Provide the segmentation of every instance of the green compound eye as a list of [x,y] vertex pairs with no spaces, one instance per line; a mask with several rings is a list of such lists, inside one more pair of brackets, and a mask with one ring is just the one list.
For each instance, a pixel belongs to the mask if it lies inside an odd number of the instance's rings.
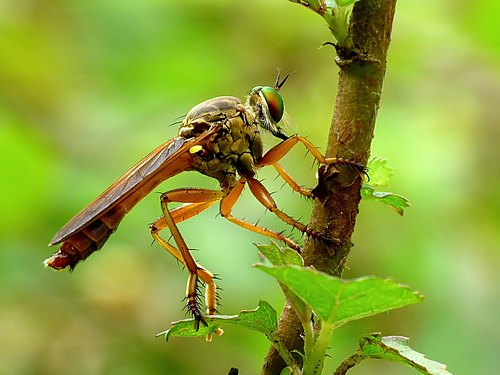
[[272,119],[277,123],[280,121],[284,113],[284,103],[281,95],[274,88],[267,86],[261,87],[261,91],[265,99],[269,109]]

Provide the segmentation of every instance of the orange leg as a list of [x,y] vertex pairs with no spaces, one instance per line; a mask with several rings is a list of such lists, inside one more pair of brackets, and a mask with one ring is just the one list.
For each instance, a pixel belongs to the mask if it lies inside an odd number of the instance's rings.
[[237,185],[221,200],[220,207],[220,212],[222,216],[231,222],[239,226],[251,231],[285,242],[291,248],[299,252],[301,251],[300,246],[290,239],[281,233],[256,225],[235,217],[231,215],[232,208],[240,196],[247,181],[247,178],[241,177],[238,181]]
[[[207,311],[210,316],[216,313],[216,286],[213,279],[213,274],[198,264],[193,258],[176,224],[192,217],[209,207],[221,199],[224,195],[223,191],[219,191],[204,189],[176,189],[165,193],[161,195],[161,204],[163,216],[156,220],[150,227],[151,233],[154,239],[175,258],[185,265],[190,275],[188,279],[186,295],[188,308],[195,318],[197,330],[200,321],[206,326],[207,324],[198,308],[197,299],[197,289],[198,279],[201,279],[206,285],[206,299]],[[177,245],[177,248],[171,245],[159,235],[159,231],[166,227],[169,228],[174,239]],[[168,204],[172,202],[176,202],[187,203],[169,211]],[[223,331],[217,331],[218,334]]]
[[343,158],[325,158],[315,146],[310,141],[303,137],[296,134],[283,141],[269,150],[257,163],[257,167],[260,167],[272,165],[279,174],[290,187],[295,191],[307,197],[313,197],[311,190],[302,187],[277,163],[298,143],[302,143],[318,162],[325,165],[340,164],[349,166],[357,170],[362,174],[366,174],[366,170],[364,166],[351,160]]
[[259,181],[254,178],[247,178],[247,182],[249,186],[252,193],[261,204],[276,215],[280,219],[304,233],[314,238],[320,239],[329,242],[333,240],[327,238],[320,233],[303,224],[285,213],[278,208],[274,200],[271,195],[268,191]]
[[296,144],[300,142],[307,148],[314,158],[322,164],[334,164],[341,162],[346,164],[350,164],[357,165],[357,164],[351,161],[345,159],[335,158],[325,158],[321,152],[309,141],[305,138],[297,134],[294,134],[287,139],[273,147],[262,157],[257,164],[258,167],[263,167],[267,165],[271,165],[276,163],[282,159]]
[[304,188],[299,185],[290,175],[287,171],[283,169],[279,163],[278,163],[271,164],[279,174],[288,185],[295,191],[307,197],[312,198],[313,198],[313,195],[310,189]]
[[325,158],[317,148],[307,139],[299,135],[295,134],[272,148],[258,161],[257,166],[259,167],[273,165],[283,158],[298,142],[302,143],[319,163],[328,165],[333,164],[343,164],[352,166],[356,169],[364,171],[364,166],[348,159],[340,158]]

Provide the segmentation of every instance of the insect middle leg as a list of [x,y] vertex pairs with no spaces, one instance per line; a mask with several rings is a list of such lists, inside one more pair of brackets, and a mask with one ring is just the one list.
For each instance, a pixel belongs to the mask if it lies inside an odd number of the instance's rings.
[[[246,229],[272,238],[285,242],[289,247],[299,252],[301,251],[300,246],[282,233],[250,223],[242,219],[233,216],[231,213],[233,207],[240,196],[245,185],[250,180],[242,176],[238,181],[236,186],[221,200],[220,207],[220,212],[223,217],[235,224]],[[298,223],[297,221],[285,214],[284,214],[289,220],[284,220],[290,224],[292,220],[294,223]],[[271,210],[275,213],[276,213],[277,208],[275,203],[274,206],[275,210]],[[274,203],[268,192],[269,199],[271,199]],[[265,204],[266,208],[272,209]],[[255,181],[260,184],[256,179]],[[301,225],[305,228],[306,227],[299,223]],[[264,190],[265,188],[261,185]],[[281,219],[280,215],[277,214]],[[250,186],[251,190],[252,186]]]
[[314,238],[319,239],[326,242],[339,242],[335,239],[330,239],[306,225],[303,224],[297,220],[287,214],[278,208],[277,205],[269,192],[259,181],[252,177],[245,178],[246,179],[252,193],[259,202],[265,207],[272,212],[279,218],[286,223],[292,226],[302,232]]
[[314,197],[311,190],[303,187],[299,185],[287,171],[278,163],[277,163],[272,164],[272,165],[278,173],[289,186],[295,191],[308,198],[312,198]]
[[[188,280],[186,293],[187,299],[187,305],[189,310],[195,318],[195,329],[199,328],[199,321],[206,326],[208,325],[198,307],[197,299],[198,295],[197,287],[199,278],[205,283],[206,287],[205,300],[206,298],[207,313],[211,315],[215,314],[217,305],[216,300],[216,287],[212,273],[204,268],[195,261],[190,252],[188,247],[179,230],[176,224],[194,216],[221,200],[224,195],[222,191],[188,188],[190,189],[177,189],[161,194],[161,204],[163,216],[158,219],[150,226],[150,230],[153,237],[160,245],[185,266],[190,274]],[[167,227],[169,228],[178,248],[173,246],[160,236],[158,232]],[[170,211],[167,205],[172,202],[187,203]]]

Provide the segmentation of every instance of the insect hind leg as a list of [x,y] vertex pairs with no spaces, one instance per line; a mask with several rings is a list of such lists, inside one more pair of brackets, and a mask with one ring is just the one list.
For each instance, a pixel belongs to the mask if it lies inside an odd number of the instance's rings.
[[[181,263],[185,265],[190,274],[187,285],[186,292],[187,308],[191,313],[195,320],[195,329],[198,330],[200,322],[207,327],[208,325],[200,310],[198,300],[199,293],[198,288],[199,279],[206,285],[205,296],[208,316],[216,313],[217,303],[217,288],[215,283],[213,274],[197,263],[192,256],[176,224],[194,216],[206,209],[222,198],[223,193],[219,191],[204,189],[189,189],[176,189],[168,192],[161,195],[161,204],[163,215],[150,225],[151,234],[154,239],[158,243]],[[159,231],[167,227],[169,228],[178,248],[173,246],[159,235]],[[186,203],[169,211],[168,204],[172,202]],[[220,328],[215,331],[216,334],[223,334]],[[209,334],[206,339],[211,341],[211,334]]]

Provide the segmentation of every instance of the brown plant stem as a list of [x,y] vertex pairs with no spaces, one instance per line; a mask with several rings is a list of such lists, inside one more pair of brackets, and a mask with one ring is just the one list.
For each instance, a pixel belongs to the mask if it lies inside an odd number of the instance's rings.
[[[379,106],[386,66],[386,60],[395,9],[396,0],[362,0],[355,4],[351,16],[348,35],[342,46],[336,46],[337,54],[336,62],[340,69],[337,92],[326,152],[327,157],[338,156],[366,164],[370,153],[370,148],[374,133],[375,121]],[[341,276],[352,245],[351,238],[354,229],[358,208],[362,178],[355,171],[338,167],[320,167],[318,185],[313,191],[317,199],[311,215],[310,226],[324,233],[330,238],[340,239],[340,245],[332,247],[314,240],[307,240],[302,254],[306,265],[335,276]],[[302,326],[287,301],[280,318],[278,332],[283,342],[289,350],[303,352]],[[277,375],[286,365],[273,347],[271,347],[262,370],[262,375]],[[296,356],[297,362],[301,361],[300,356]]]

